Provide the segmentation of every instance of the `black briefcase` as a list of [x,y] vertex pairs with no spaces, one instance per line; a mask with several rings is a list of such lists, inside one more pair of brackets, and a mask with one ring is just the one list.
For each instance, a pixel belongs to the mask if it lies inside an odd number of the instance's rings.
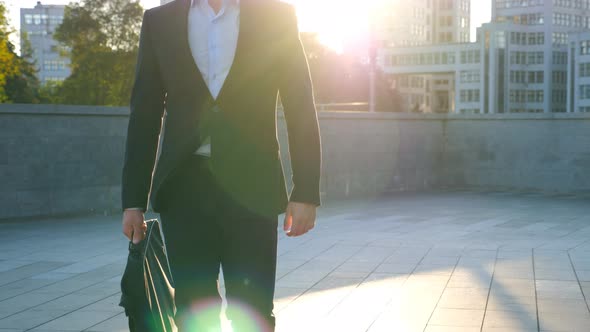
[[147,225],[146,238],[136,245],[130,242],[128,260],[121,282],[122,295],[119,305],[125,309],[125,313],[128,318],[130,332],[171,332],[177,330],[174,323],[175,306],[174,301],[174,290],[172,286],[172,280],[163,239],[160,230],[159,224],[157,219],[146,220]]

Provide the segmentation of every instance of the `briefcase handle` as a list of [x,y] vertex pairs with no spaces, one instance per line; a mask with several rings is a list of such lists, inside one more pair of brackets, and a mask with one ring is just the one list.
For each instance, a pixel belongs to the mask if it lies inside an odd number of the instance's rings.
[[[137,244],[134,244],[132,240],[130,241],[129,242],[128,250],[131,251],[135,251],[139,253],[141,253],[144,251],[145,245],[149,240],[149,236],[150,237],[154,226],[158,225],[158,220],[154,218],[155,219],[149,219],[144,221],[147,225],[146,235],[144,239]],[[133,232],[132,230],[131,238],[133,238]]]

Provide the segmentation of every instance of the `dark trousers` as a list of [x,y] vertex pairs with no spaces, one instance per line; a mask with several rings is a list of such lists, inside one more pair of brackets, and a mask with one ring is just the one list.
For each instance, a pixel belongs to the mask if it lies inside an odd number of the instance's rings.
[[262,216],[239,205],[218,185],[211,173],[207,159],[199,156],[192,156],[179,167],[163,189],[165,204],[160,213],[175,289],[175,301],[177,308],[176,323],[180,332],[219,331],[221,300],[218,290],[218,273],[221,265],[225,284],[227,304],[226,314],[235,332],[261,332],[274,331],[275,320],[272,312],[276,270],[278,216],[271,218]]

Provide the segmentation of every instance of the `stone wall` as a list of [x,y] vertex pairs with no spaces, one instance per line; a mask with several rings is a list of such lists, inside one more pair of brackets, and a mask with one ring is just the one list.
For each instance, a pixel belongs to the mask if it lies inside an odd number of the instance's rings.
[[[436,184],[439,172],[442,168],[444,146],[442,141],[444,127],[442,123],[443,116],[419,116],[402,114],[335,112],[320,113],[320,127],[322,142],[323,164],[321,189],[323,197],[327,200],[351,197],[362,197],[378,195],[390,191],[417,190],[427,189]],[[282,141],[283,160],[288,159],[284,130],[280,130]]]
[[[322,194],[325,202],[350,197],[370,197],[393,191],[424,190],[436,187],[474,187],[572,193],[590,191],[590,115],[557,114],[460,116],[396,114],[382,113],[325,112],[320,114],[323,151]],[[118,212],[120,207],[120,180],[128,115],[127,108],[38,105],[0,105],[0,219],[80,213]],[[286,168],[289,173],[286,133],[283,118],[279,115],[279,135]]]
[[126,108],[104,108],[73,106],[38,105],[34,106],[16,105],[0,105],[0,197],[0,218],[23,217],[111,211],[120,206],[120,181],[128,114]]
[[582,114],[532,114],[530,115],[495,115],[491,116],[451,117],[446,121],[445,135],[444,170],[441,183],[454,187],[479,187],[502,190],[508,189],[515,190],[567,193],[590,192],[590,116]]

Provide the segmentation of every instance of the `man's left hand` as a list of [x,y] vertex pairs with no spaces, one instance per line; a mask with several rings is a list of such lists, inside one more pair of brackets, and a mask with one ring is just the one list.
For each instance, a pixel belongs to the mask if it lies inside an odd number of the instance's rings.
[[297,237],[305,234],[315,227],[316,211],[316,205],[307,203],[289,202],[285,215],[284,226],[284,230],[289,237]]

